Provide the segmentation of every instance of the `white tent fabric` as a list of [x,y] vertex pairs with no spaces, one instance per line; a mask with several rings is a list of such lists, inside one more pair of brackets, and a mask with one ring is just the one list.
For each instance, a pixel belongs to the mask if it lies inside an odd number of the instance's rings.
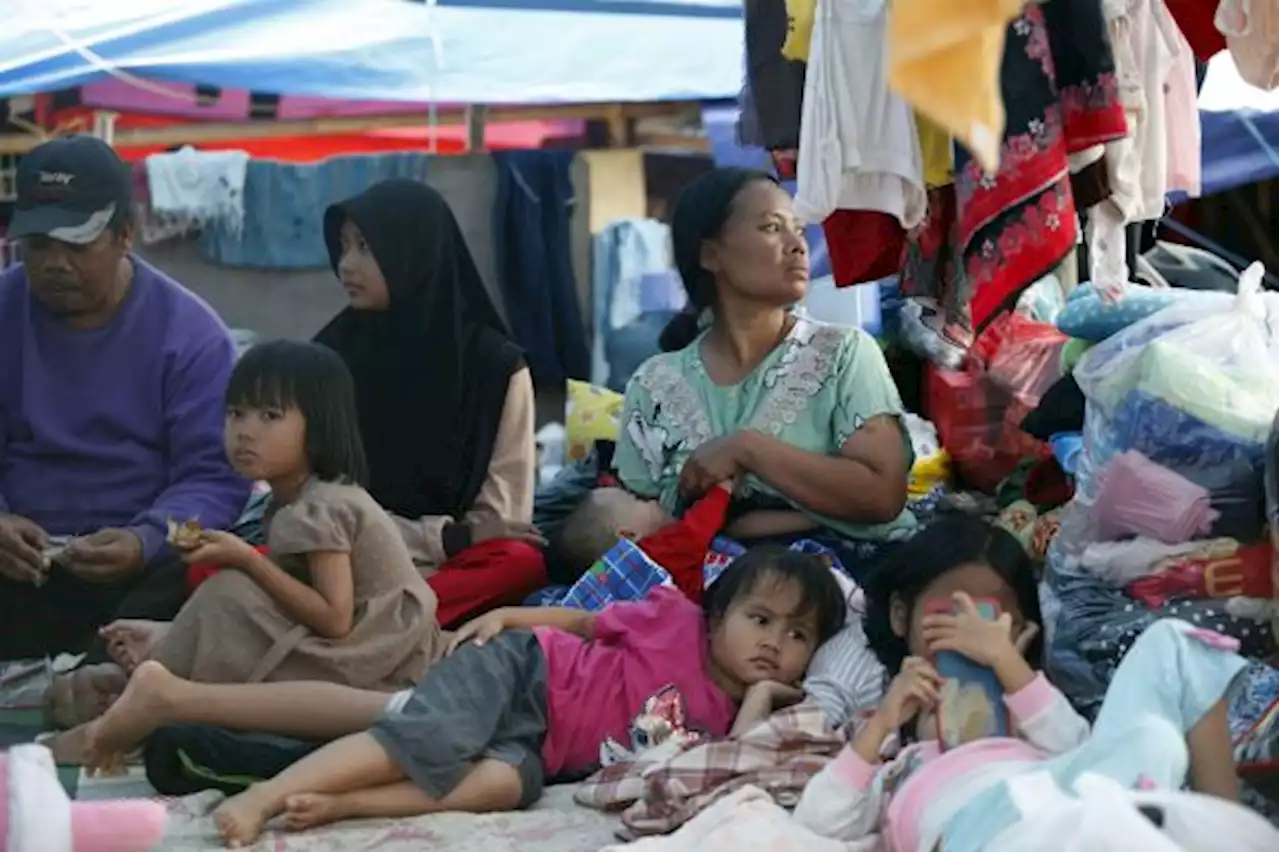
[[425,3],[382,0],[12,0],[3,9],[6,23],[0,30],[0,97],[69,88],[112,74],[143,78],[161,87],[165,80],[268,92],[357,100],[503,104],[538,104],[732,98],[740,89],[743,28],[738,0],[436,0]]

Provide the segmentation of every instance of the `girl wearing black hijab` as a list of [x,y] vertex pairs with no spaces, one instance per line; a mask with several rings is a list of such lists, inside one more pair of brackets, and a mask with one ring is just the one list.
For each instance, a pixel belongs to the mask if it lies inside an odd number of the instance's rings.
[[323,230],[332,265],[351,303],[315,337],[343,357],[355,378],[361,432],[370,469],[369,491],[395,519],[417,563],[425,569],[439,600],[438,620],[447,628],[497,606],[516,603],[546,583],[540,536],[530,522],[536,470],[533,386],[524,358],[484,286],[453,213],[442,196],[427,185],[407,180],[388,180],[326,210]]

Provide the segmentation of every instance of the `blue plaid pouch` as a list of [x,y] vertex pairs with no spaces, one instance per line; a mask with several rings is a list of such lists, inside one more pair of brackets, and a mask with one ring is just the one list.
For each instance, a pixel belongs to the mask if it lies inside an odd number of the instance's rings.
[[653,588],[660,585],[673,585],[672,578],[666,570],[652,561],[636,544],[626,539],[622,539],[577,581],[558,602],[559,606],[598,611],[611,603],[640,601]]

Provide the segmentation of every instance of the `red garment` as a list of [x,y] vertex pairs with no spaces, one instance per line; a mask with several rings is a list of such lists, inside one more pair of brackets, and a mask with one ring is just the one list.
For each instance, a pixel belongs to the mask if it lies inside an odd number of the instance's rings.
[[1276,593],[1272,576],[1274,551],[1269,543],[1238,548],[1233,554],[1208,553],[1199,550],[1161,561],[1167,566],[1128,584],[1124,589],[1129,595],[1151,608],[1158,608],[1171,599],[1192,599],[1233,597],[1274,598]]
[[1175,22],[1184,35],[1196,58],[1205,63],[1214,55],[1226,49],[1225,37],[1214,24],[1214,18],[1219,0],[1166,0],[1166,5]]
[[[545,563],[541,550],[523,541],[496,540],[473,545],[445,562],[427,581],[438,598],[437,618],[442,627],[450,628],[458,626],[469,618],[500,606],[518,604],[547,583]],[[186,576],[189,592],[194,592],[197,587],[223,567],[210,564],[194,564],[188,567]],[[255,550],[264,555],[269,554],[266,546],[257,546]]]
[[673,522],[637,542],[637,546],[657,564],[670,573],[676,586],[693,602],[700,603],[703,589],[703,565],[712,541],[724,524],[731,496],[724,488],[716,487],[692,505],[681,519]]
[[[223,566],[207,563],[198,563],[189,565],[186,572],[186,582],[189,594],[193,594],[200,585],[212,576],[222,570]],[[264,556],[268,554],[268,548],[264,545],[253,547],[255,551]]]
[[897,218],[883,212],[840,209],[831,214],[822,224],[836,287],[843,287],[876,281],[896,273],[901,269],[906,239],[906,234]]
[[547,583],[545,559],[540,549],[526,542],[514,540],[492,540],[475,544],[447,560],[426,580],[438,598],[437,619],[442,626],[449,629],[458,627],[468,619],[501,606],[517,605]]

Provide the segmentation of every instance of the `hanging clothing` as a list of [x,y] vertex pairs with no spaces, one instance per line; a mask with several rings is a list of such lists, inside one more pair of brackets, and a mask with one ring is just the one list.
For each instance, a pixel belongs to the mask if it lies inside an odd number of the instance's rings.
[[1056,267],[1077,244],[1077,205],[1070,178],[1069,155],[1125,137],[1128,128],[1117,90],[1114,60],[1100,4],[1051,0],[1029,5],[1008,29],[1000,79],[1007,116],[998,172],[988,177],[964,147],[956,150],[956,216],[953,238],[960,252],[964,274],[955,293],[948,296],[957,307],[966,304],[974,331],[980,331],[1000,311],[1013,304],[1023,289]]
[[788,21],[787,36],[781,48],[782,55],[791,61],[808,62],[817,0],[785,0]]
[[890,91],[885,70],[886,0],[825,0],[817,7],[803,97],[794,209],[802,220],[817,223],[839,210],[876,211],[894,216],[906,230],[915,227],[925,218],[926,204],[922,156],[911,109],[901,97]]
[[1214,18],[1219,4],[1218,0],[1167,0],[1167,6],[1178,27],[1192,48],[1195,58],[1201,62],[1206,62],[1214,56],[1227,48],[1226,38],[1215,25]]
[[745,0],[744,7],[747,77],[759,135],[758,144],[769,150],[794,150],[799,147],[802,97],[804,92],[806,69],[805,63],[788,59],[780,52],[788,34],[788,17],[786,7],[775,0]]
[[975,5],[944,0],[895,0],[889,15],[888,38],[888,76],[893,89],[930,120],[962,142],[986,171],[995,171],[1000,150],[999,144],[1006,120],[1001,98],[1000,70],[1007,25],[1021,10],[1024,0],[1009,0]]
[[325,242],[314,221],[315,213],[382,180],[401,178],[425,182],[431,158],[426,153],[403,153],[336,157],[316,164],[299,164],[250,159],[246,171],[243,201],[243,227],[237,233],[218,222],[204,231],[198,244],[203,255],[218,265],[270,269],[320,269],[329,262]]
[[239,236],[244,224],[244,191],[249,155],[241,151],[200,151],[186,146],[175,152],[149,155],[145,162],[152,215],[172,222],[174,227],[185,231],[206,228],[220,223],[231,236]]
[[926,186],[930,189],[951,184],[954,178],[954,141],[952,135],[916,109],[915,114],[916,129],[923,160],[923,170]]
[[624,219],[612,223],[592,238],[593,337],[591,383],[621,392],[632,372],[645,360],[658,352],[658,335],[672,315],[683,308],[687,299],[672,263],[669,226],[656,220]]
[[494,210],[494,239],[502,291],[515,340],[524,348],[535,385],[562,386],[567,378],[586,380],[590,375],[590,357],[571,258],[570,222],[575,202],[570,173],[574,152],[534,150],[497,152],[493,155],[499,178]]
[[1214,25],[1225,37],[1226,45],[1243,80],[1251,85],[1266,91],[1274,90],[1280,83],[1280,10],[1275,0],[1221,0],[1213,20]]
[[1089,278],[1107,301],[1118,301],[1132,273],[1128,266],[1125,224],[1158,218],[1165,212],[1167,194],[1178,190],[1194,197],[1200,193],[1200,126],[1196,99],[1194,55],[1163,0],[1107,0],[1102,4],[1115,59],[1118,96],[1125,112],[1129,135],[1106,144],[1104,158],[1111,195],[1088,211],[1084,228],[1090,263]]

